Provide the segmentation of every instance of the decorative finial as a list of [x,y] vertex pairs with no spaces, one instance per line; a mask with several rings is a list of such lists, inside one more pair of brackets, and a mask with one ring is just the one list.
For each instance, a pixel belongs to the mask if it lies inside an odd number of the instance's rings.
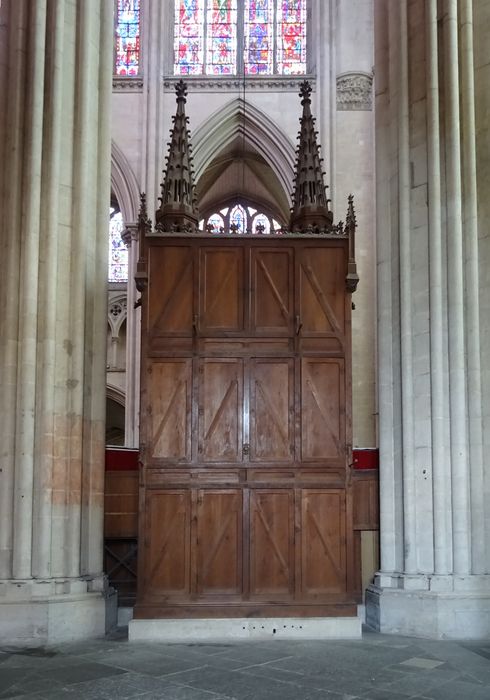
[[354,207],[354,196],[351,194],[349,194],[348,199],[348,207],[346,217],[346,229],[349,230],[353,227],[355,230],[357,224]]
[[176,83],[175,87],[175,91],[177,96],[177,103],[181,102],[182,101],[185,105],[186,101],[187,91],[187,86],[185,82],[181,79]]
[[138,223],[141,229],[146,230],[151,229],[152,223],[148,216],[147,211],[146,197],[146,193],[140,191],[140,207],[138,217]]
[[310,104],[312,99],[310,98],[312,90],[311,84],[305,79],[300,86],[300,92],[299,94],[302,99],[301,105]]
[[352,293],[356,291],[359,280],[355,257],[355,239],[356,225],[357,225],[354,207],[354,198],[351,193],[348,197],[348,206],[345,225],[345,232],[349,237],[349,250],[348,269],[346,279],[346,287],[349,292]]
[[175,86],[177,106],[176,112],[172,119],[173,124],[170,134],[170,139],[161,189],[160,205],[156,213],[156,227],[158,231],[177,232],[196,231],[199,218],[196,200],[190,138],[190,132],[185,110],[187,87],[183,80],[179,80]]
[[310,109],[312,85],[306,80],[301,83],[300,91],[301,103],[303,107],[298,136],[298,144],[294,183],[294,190],[292,196],[293,203],[290,224],[290,231],[298,231],[306,233],[315,231],[324,232],[330,231],[332,227],[333,215],[329,208],[329,201],[326,195],[326,187],[324,181],[324,175],[323,160],[320,155],[320,149],[317,138],[318,133],[315,129],[315,122]]

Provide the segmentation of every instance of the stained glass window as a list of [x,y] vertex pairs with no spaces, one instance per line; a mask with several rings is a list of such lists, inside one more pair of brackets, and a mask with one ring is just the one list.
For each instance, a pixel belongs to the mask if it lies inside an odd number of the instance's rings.
[[306,0],[277,0],[277,32],[278,36],[277,45],[277,70],[279,74],[289,75],[296,74],[302,74],[306,72]]
[[174,50],[175,60],[175,73],[182,75],[202,74],[204,50],[204,0],[177,0],[175,12]]
[[208,0],[207,7],[206,58],[206,73],[214,75],[231,74],[236,74],[237,32],[237,0]]
[[247,215],[244,209],[241,205],[236,205],[230,213],[230,227],[236,227],[236,232],[244,233],[247,229]]
[[224,228],[224,222],[223,218],[219,213],[218,215],[217,213],[210,216],[207,221],[208,226],[212,226],[213,228],[213,232],[220,232],[220,230]]
[[175,0],[174,65],[174,73],[180,75],[227,75],[236,74],[261,75],[280,74],[289,75],[306,73],[306,0]]
[[263,214],[259,214],[254,217],[252,228],[252,233],[258,233],[269,234],[271,230],[271,224],[269,218]]
[[111,209],[111,215],[109,229],[109,259],[108,282],[127,282],[128,278],[128,251],[126,246],[121,237],[124,228],[123,219],[121,213]]
[[201,221],[200,225],[201,229],[208,233],[217,234],[223,233],[242,234],[248,233],[257,234],[269,234],[281,230],[282,226],[277,220],[260,211],[244,202],[239,201],[230,206],[221,209]]
[[116,75],[127,76],[134,76],[138,74],[139,70],[140,38],[140,0],[117,0],[116,35],[116,48],[115,69]]
[[273,0],[246,0],[245,5],[244,27],[245,47],[244,60],[245,72],[249,74],[273,74],[274,50],[273,52],[274,40],[273,31],[274,27],[273,18]]

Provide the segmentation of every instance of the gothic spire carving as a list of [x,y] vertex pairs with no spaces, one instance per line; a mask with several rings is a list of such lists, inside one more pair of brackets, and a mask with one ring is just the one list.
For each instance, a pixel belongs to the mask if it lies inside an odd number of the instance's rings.
[[138,217],[138,225],[139,229],[145,232],[152,229],[152,223],[148,216],[147,209],[146,197],[146,193],[140,191],[140,207]]
[[190,135],[185,109],[187,90],[186,84],[181,80],[175,85],[177,106],[176,115],[172,118],[173,126],[169,133],[171,137],[166,158],[166,166],[164,172],[164,180],[161,186],[160,206],[156,213],[156,228],[165,231],[194,231],[198,225],[198,214],[192,166]]
[[352,293],[356,291],[359,280],[355,257],[355,233],[357,224],[354,207],[354,198],[351,193],[348,197],[348,207],[345,224],[345,232],[349,237],[349,250],[348,267],[346,279],[346,286],[348,291]]
[[322,167],[323,160],[320,156],[320,151],[315,128],[315,121],[311,112],[311,101],[310,97],[312,89],[308,80],[301,83],[300,94],[303,109],[298,136],[296,170],[294,182],[293,203],[290,224],[290,231],[297,231],[313,230],[320,231],[329,230],[332,225],[333,215],[329,208],[329,201],[326,195],[326,189]]

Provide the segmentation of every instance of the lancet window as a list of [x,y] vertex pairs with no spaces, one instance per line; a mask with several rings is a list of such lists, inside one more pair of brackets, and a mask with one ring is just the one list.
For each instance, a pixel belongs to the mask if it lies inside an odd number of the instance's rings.
[[267,75],[276,74],[289,75],[306,73],[306,34],[307,0],[175,0],[174,63],[174,73],[180,75],[234,75],[238,74],[257,75]]
[[108,282],[127,282],[128,278],[128,250],[122,238],[122,233],[124,229],[123,217],[120,211],[115,207],[111,205],[110,212],[109,235],[109,251]]
[[242,202],[236,202],[231,205],[225,207],[201,220],[200,224],[200,228],[211,233],[230,233],[243,234],[247,233],[258,234],[269,234],[283,230],[283,226],[275,219],[271,216],[262,212],[250,205]]
[[139,74],[140,52],[140,0],[117,0],[116,7],[115,65],[115,73],[120,76],[135,76]]

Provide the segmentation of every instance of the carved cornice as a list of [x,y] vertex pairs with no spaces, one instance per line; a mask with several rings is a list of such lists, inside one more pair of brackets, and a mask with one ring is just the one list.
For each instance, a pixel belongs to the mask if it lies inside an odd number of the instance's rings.
[[351,72],[338,75],[336,84],[337,92],[336,102],[337,104],[337,111],[371,111],[373,107],[372,90],[373,77],[371,74],[359,72]]
[[[312,86],[313,91],[315,91],[315,78],[310,76],[299,75],[297,76],[260,76],[246,77],[245,82],[245,91],[260,91],[262,90],[284,92],[297,92],[302,82],[307,79]],[[244,87],[244,83],[243,79],[235,76],[184,76],[187,84],[192,92],[208,92],[243,91]],[[165,91],[174,91],[176,83],[180,80],[180,76],[168,76],[164,78],[163,85]]]
[[113,91],[118,92],[143,92],[143,78],[140,76],[113,76]]

